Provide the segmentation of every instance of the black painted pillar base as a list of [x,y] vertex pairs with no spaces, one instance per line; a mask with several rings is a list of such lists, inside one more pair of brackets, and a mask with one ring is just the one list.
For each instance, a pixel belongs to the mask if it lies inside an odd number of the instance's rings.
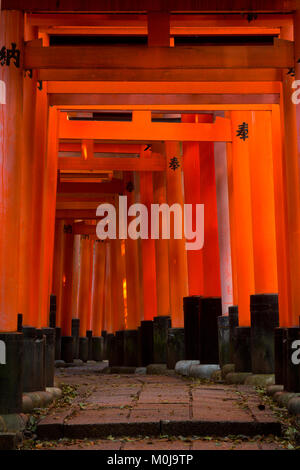
[[201,364],[218,364],[219,360],[218,335],[218,327],[217,318],[222,315],[222,305],[220,297],[204,297],[201,299],[200,320],[200,356],[196,359],[199,359]]
[[116,366],[124,366],[124,330],[118,330],[120,331],[116,331],[115,335],[116,341],[115,351],[116,355]]
[[187,297],[184,297],[183,301],[184,315],[184,326],[185,348],[185,360],[195,360],[199,359],[200,353],[199,334],[200,336],[200,316],[201,300],[201,296],[191,296]]
[[45,347],[45,379],[46,387],[54,387],[54,374],[55,368],[54,364],[55,360],[55,329],[51,328],[42,328],[43,334],[46,338]]
[[55,330],[55,360],[61,360],[61,329],[60,327],[56,327]]
[[52,328],[56,328],[56,295],[52,294],[50,296],[50,303],[49,322],[49,327]]
[[228,308],[229,326],[229,363],[233,364],[234,363],[236,347],[236,326],[237,328],[239,324],[238,315],[238,306],[231,306]]
[[136,330],[125,330],[124,333],[124,366],[133,367],[137,367],[138,365],[138,331]]
[[67,363],[73,363],[74,357],[74,340],[73,336],[62,336],[61,339],[61,359]]
[[141,367],[145,367],[154,362],[154,355],[153,349],[154,345],[153,340],[153,331],[154,327],[153,325],[153,321],[149,320],[142,320],[141,323],[140,330],[141,352]]
[[101,335],[101,337],[92,337],[92,358],[93,360],[98,362],[102,360],[103,356],[103,349],[104,343],[104,339]]
[[34,391],[44,391],[46,387],[46,360],[45,356],[46,346],[46,337],[43,332],[43,329],[36,329],[35,352],[35,387]]
[[300,345],[300,327],[292,327],[286,329],[286,379],[285,390],[289,392],[300,393],[300,355],[299,351]]
[[84,337],[80,337],[79,340],[79,359],[83,361],[83,362],[87,362],[88,358],[88,348],[89,344],[88,338]]
[[234,356],[235,372],[252,372],[251,361],[251,327],[240,327],[236,327],[235,331],[236,337],[236,348]]
[[184,328],[170,328],[168,331],[167,354],[167,369],[174,369],[177,362],[181,360],[184,360],[185,356],[184,332]]
[[222,367],[226,364],[230,364],[230,345],[229,341],[230,337],[229,324],[229,316],[226,315],[218,317],[218,333],[219,355],[219,361],[220,367]]
[[80,319],[76,318],[73,318],[71,324],[71,334],[73,338],[73,358],[75,359],[79,359],[79,335],[80,323]]
[[37,363],[41,358],[38,357],[36,353],[35,343],[36,339],[36,328],[27,326],[24,326],[23,329],[24,353],[23,354],[23,392],[30,392],[37,391],[36,384],[36,367]]
[[114,334],[108,334],[107,337],[108,356],[109,362],[109,366],[111,367],[118,366],[117,347],[117,342],[116,338]]
[[23,391],[22,387],[23,381],[23,334],[16,332],[10,333],[1,332],[0,337],[1,359],[5,359],[5,364],[0,364],[0,414],[13,414],[22,412],[22,395]]
[[86,336],[88,339],[88,360],[93,360],[92,342],[92,330],[87,330],[86,332]]
[[137,330],[137,365],[138,367],[142,367],[142,349],[141,332],[141,326],[139,326]]
[[168,329],[171,328],[171,316],[158,316],[153,318],[153,357],[154,363],[167,363],[167,349],[168,333]]
[[285,365],[286,361],[285,362],[286,350],[286,328],[279,327],[274,329],[274,343],[275,365],[275,385],[284,385],[286,382],[286,369]]
[[103,338],[103,351],[102,360],[108,360],[107,345],[107,332],[106,330],[102,330],[101,335]]
[[275,367],[274,334],[275,328],[279,326],[278,295],[276,294],[256,294],[250,296],[251,328],[251,356],[252,372],[255,374],[270,374],[274,373]]

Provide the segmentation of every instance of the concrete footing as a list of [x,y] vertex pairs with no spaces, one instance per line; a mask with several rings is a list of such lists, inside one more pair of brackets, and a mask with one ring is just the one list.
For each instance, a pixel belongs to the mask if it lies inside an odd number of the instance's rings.
[[171,328],[171,316],[158,316],[153,318],[153,355],[154,363],[167,363],[167,349],[168,333],[168,329]]
[[220,368],[219,364],[200,364],[198,365],[193,365],[190,367],[189,376],[196,378],[203,379],[210,379],[215,372],[220,370]]
[[219,363],[221,367],[226,364],[230,363],[230,338],[229,321],[229,317],[224,315],[225,316],[222,316],[218,317],[218,333],[219,355]]
[[124,333],[124,366],[129,367],[134,367],[138,366],[138,331],[136,330],[125,330]]
[[251,327],[235,327],[235,348],[234,356],[235,372],[252,372],[251,363]]
[[15,332],[11,333],[5,333],[1,332],[0,335],[1,347],[5,357],[5,364],[0,364],[0,414],[12,414],[21,412],[22,408],[22,396],[23,374],[23,347],[24,343],[23,338],[23,334]]
[[184,328],[169,328],[168,332],[167,349],[167,365],[168,369],[174,369],[177,362],[185,359],[185,355],[184,332]]
[[141,361],[140,366],[145,367],[150,364],[154,363],[153,354],[153,321],[149,320],[141,321],[140,334]]
[[178,362],[177,362],[175,366],[175,372],[181,375],[185,376],[189,376],[190,374],[190,370],[193,365],[198,365],[201,363],[197,360],[183,360]]
[[251,328],[251,364],[253,374],[270,374],[274,373],[275,367],[274,333],[274,328],[279,327],[278,294],[256,294],[250,296]]

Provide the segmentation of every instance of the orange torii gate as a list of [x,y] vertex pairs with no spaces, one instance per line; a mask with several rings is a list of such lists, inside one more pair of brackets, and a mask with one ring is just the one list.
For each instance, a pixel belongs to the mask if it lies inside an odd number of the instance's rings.
[[[0,232],[1,258],[1,308],[0,329],[5,332],[15,331],[18,306],[27,306],[26,275],[31,279],[29,299],[32,306],[24,315],[33,326],[46,327],[47,323],[51,279],[55,213],[63,219],[94,219],[95,208],[90,201],[69,201],[56,199],[57,167],[62,171],[112,170],[154,172],[160,175],[167,171],[166,198],[170,200],[184,195],[179,180],[172,186],[165,156],[157,152],[146,162],[142,159],[112,159],[103,161],[92,156],[91,140],[107,137],[115,141],[117,125],[91,122],[81,133],[78,123],[66,120],[62,110],[98,109],[93,100],[107,100],[102,109],[132,110],[133,123],[118,123],[123,139],[133,138],[139,133],[141,140],[166,141],[166,153],[169,157],[168,142],[199,141],[199,134],[209,141],[227,142],[229,198],[235,300],[240,304],[241,325],[249,325],[249,293],[277,291],[277,276],[281,325],[290,327],[298,325],[300,298],[298,286],[300,277],[300,242],[299,237],[300,209],[296,111],[291,99],[291,77],[287,72],[295,66],[296,79],[299,73],[298,54],[300,49],[298,33],[292,38],[290,19],[299,24],[299,13],[289,15],[285,22],[277,19],[272,32],[280,35],[273,45],[255,46],[220,46],[170,47],[170,19],[168,14],[160,18],[149,14],[149,47],[124,47],[122,55],[113,47],[48,47],[49,17],[39,35],[27,33],[35,14],[25,19],[26,33],[24,37],[24,16],[20,9],[33,12],[45,8],[30,0],[21,3],[16,0],[4,0],[2,4],[0,38],[7,48],[14,42],[20,50],[21,66],[1,67],[0,75],[7,87],[6,103],[0,110],[5,123],[0,135],[0,144],[4,156],[2,162],[3,188],[1,194],[2,228]],[[192,124],[182,133],[185,124],[151,123],[150,111],[197,112],[224,110],[227,116],[210,125]],[[88,158],[57,158],[58,138],[83,139]],[[292,11],[297,7],[296,2],[265,1],[266,11]],[[120,289],[111,309],[111,323],[121,327],[125,326],[116,314],[121,303],[122,293]],[[23,124],[31,115],[35,125],[33,154],[29,144],[23,149],[23,135],[27,144],[30,140],[30,126]],[[236,134],[238,126],[244,122],[249,123],[249,140],[241,141]],[[170,281],[180,288],[181,295],[187,291],[184,276],[177,279],[169,269]],[[18,259],[19,247],[27,246],[33,259],[32,267],[27,268],[24,251]],[[119,246],[110,256],[117,268],[117,257],[125,251]],[[173,245],[172,249],[184,269],[181,248]],[[195,1],[186,1],[182,11],[195,9]],[[157,44],[158,24],[162,29],[164,44]],[[28,195],[33,187],[33,196],[19,205],[21,194]],[[34,81],[30,82],[29,74],[23,75],[26,69],[33,70]],[[48,11],[58,10],[51,0],[47,5]],[[105,285],[114,285],[111,276],[106,276]],[[119,279],[124,280],[124,265],[120,268]],[[270,22],[263,24],[263,18],[260,25],[270,31]],[[19,222],[24,233],[19,243]],[[174,308],[176,320],[180,317],[177,304]],[[218,4],[213,1],[210,7],[217,12]],[[22,171],[20,175],[19,157],[22,153]],[[85,10],[83,3],[77,0],[75,4]],[[160,187],[155,174],[154,187]],[[39,90],[35,90],[36,80],[40,81]],[[97,9],[92,0],[87,6]],[[32,242],[29,235],[32,230],[35,234]],[[34,171],[30,172],[32,154]],[[261,145],[253,143],[254,135]],[[262,199],[266,202],[263,208],[259,205]],[[16,296],[16,285],[22,287]],[[272,265],[271,273],[264,268]],[[208,81],[214,82],[205,90]],[[112,3],[106,2],[106,11]],[[129,5],[125,2],[120,11]],[[255,177],[259,167],[260,177]],[[64,9],[63,0],[59,8]]]

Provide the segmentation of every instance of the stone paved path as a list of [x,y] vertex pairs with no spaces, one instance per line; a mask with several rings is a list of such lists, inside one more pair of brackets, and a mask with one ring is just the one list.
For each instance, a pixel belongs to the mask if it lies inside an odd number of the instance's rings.
[[[179,450],[204,449],[276,449],[281,448],[279,441],[274,436],[280,434],[281,425],[270,409],[264,404],[253,388],[244,386],[230,386],[221,384],[201,383],[176,376],[82,374],[76,375],[67,369],[58,374],[57,380],[64,385],[65,391],[69,392],[64,401],[49,409],[46,416],[41,419],[37,428],[38,440],[47,440],[47,443],[38,442],[37,448],[77,449],[148,449],[175,449]],[[258,435],[271,437],[258,438]]]

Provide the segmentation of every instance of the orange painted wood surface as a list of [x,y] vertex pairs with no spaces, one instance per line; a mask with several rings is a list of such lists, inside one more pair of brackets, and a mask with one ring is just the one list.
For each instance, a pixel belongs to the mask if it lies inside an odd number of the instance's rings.
[[18,69],[12,61],[10,66],[5,65],[0,68],[0,79],[5,83],[6,93],[6,104],[0,104],[0,156],[1,174],[0,197],[0,214],[1,218],[0,237],[0,320],[0,331],[15,331],[17,326],[19,266],[19,249],[20,207],[21,166],[20,157],[22,153],[22,122],[23,88],[22,60],[23,50],[23,14],[19,12],[0,11],[0,44],[9,48],[13,42],[21,53],[21,65]]
[[112,46],[79,46],[75,47],[69,46],[32,47],[29,45],[25,46],[24,64],[26,69],[119,69],[122,77],[122,69],[143,69],[158,70],[163,68],[171,70],[186,69],[199,70],[208,68],[288,68],[293,66],[293,42],[275,39],[274,45],[266,45],[260,46],[254,45],[232,46],[228,45],[208,46],[157,47],[133,46],[122,46],[122,54],[120,48]]

